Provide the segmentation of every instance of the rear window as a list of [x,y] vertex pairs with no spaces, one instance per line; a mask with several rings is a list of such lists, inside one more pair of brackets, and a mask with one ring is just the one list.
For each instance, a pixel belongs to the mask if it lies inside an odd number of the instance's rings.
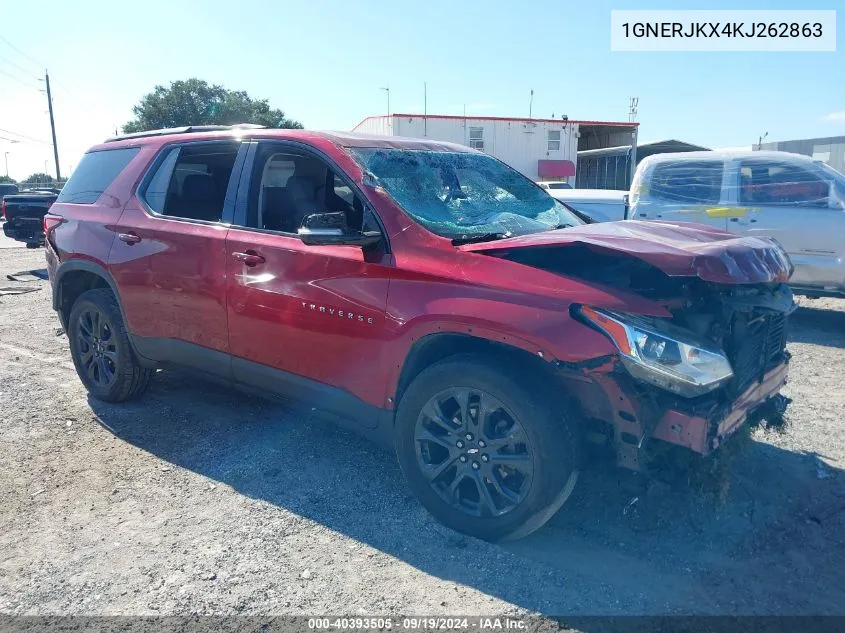
[[651,197],[669,201],[684,203],[718,203],[721,195],[723,172],[723,163],[719,161],[682,161],[660,163],[654,168],[650,190]]
[[59,195],[57,202],[61,202],[81,204],[93,204],[139,151],[140,147],[96,151],[85,154]]
[[8,195],[14,195],[18,193],[18,189],[16,185],[12,184],[0,184],[0,197]]

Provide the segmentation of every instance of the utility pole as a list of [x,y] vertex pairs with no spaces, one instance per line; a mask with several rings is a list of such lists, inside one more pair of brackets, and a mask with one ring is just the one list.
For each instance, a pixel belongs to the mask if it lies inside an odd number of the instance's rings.
[[4,153],[5,155],[5,174],[7,178],[9,177],[8,158],[9,153],[8,151]]
[[532,88],[530,92],[529,111],[529,119],[533,118],[532,117],[533,103],[533,100],[534,92]]
[[390,88],[388,87],[382,87],[380,89],[386,92],[387,98],[387,115],[389,118],[390,114]]
[[48,105],[52,137],[57,182],[61,180],[58,150],[57,148],[56,135],[52,102],[49,78],[47,71],[45,69],[45,76],[46,92],[48,100]]
[[764,134],[759,137],[757,151],[761,151],[762,147],[762,143],[768,136],[768,132],[765,132]]

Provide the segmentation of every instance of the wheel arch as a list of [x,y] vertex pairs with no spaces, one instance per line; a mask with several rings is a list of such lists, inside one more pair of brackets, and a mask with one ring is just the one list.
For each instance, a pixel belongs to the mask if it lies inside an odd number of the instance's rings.
[[72,260],[62,263],[57,271],[55,281],[53,285],[53,309],[58,313],[63,326],[67,328],[70,311],[74,302],[85,291],[96,288],[109,288],[117,298],[116,287],[107,270],[96,263],[85,261]]
[[545,381],[554,381],[554,368],[539,355],[527,351],[517,346],[462,332],[439,332],[425,335],[416,340],[406,356],[398,377],[393,397],[394,409],[411,383],[425,368],[450,357],[471,354],[487,357],[512,371],[529,372]]
[[[106,288],[110,290],[117,302],[124,319],[125,313],[115,281],[111,275],[105,267],[95,262],[84,260],[68,260],[58,267],[52,287],[53,295],[53,308],[58,314],[62,327],[67,331],[70,312],[76,299],[86,291],[97,288]],[[134,344],[130,333],[129,339],[133,351],[138,359],[146,365],[151,365],[152,361],[139,354]]]

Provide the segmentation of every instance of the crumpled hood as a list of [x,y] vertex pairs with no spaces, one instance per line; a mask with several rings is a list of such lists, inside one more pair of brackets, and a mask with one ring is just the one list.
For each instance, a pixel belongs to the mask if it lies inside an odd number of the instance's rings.
[[786,282],[792,273],[793,265],[784,251],[773,239],[757,237],[740,237],[699,224],[632,221],[620,221],[591,224],[488,242],[469,244],[459,247],[465,251],[499,255],[521,248],[586,246],[599,251],[620,253],[643,260],[671,276],[696,276],[708,282],[721,283],[753,283]]

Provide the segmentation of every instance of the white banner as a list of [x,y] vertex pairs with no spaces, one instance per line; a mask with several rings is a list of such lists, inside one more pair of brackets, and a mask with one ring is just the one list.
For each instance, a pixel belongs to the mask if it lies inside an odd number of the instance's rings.
[[611,10],[611,51],[836,51],[836,10]]

